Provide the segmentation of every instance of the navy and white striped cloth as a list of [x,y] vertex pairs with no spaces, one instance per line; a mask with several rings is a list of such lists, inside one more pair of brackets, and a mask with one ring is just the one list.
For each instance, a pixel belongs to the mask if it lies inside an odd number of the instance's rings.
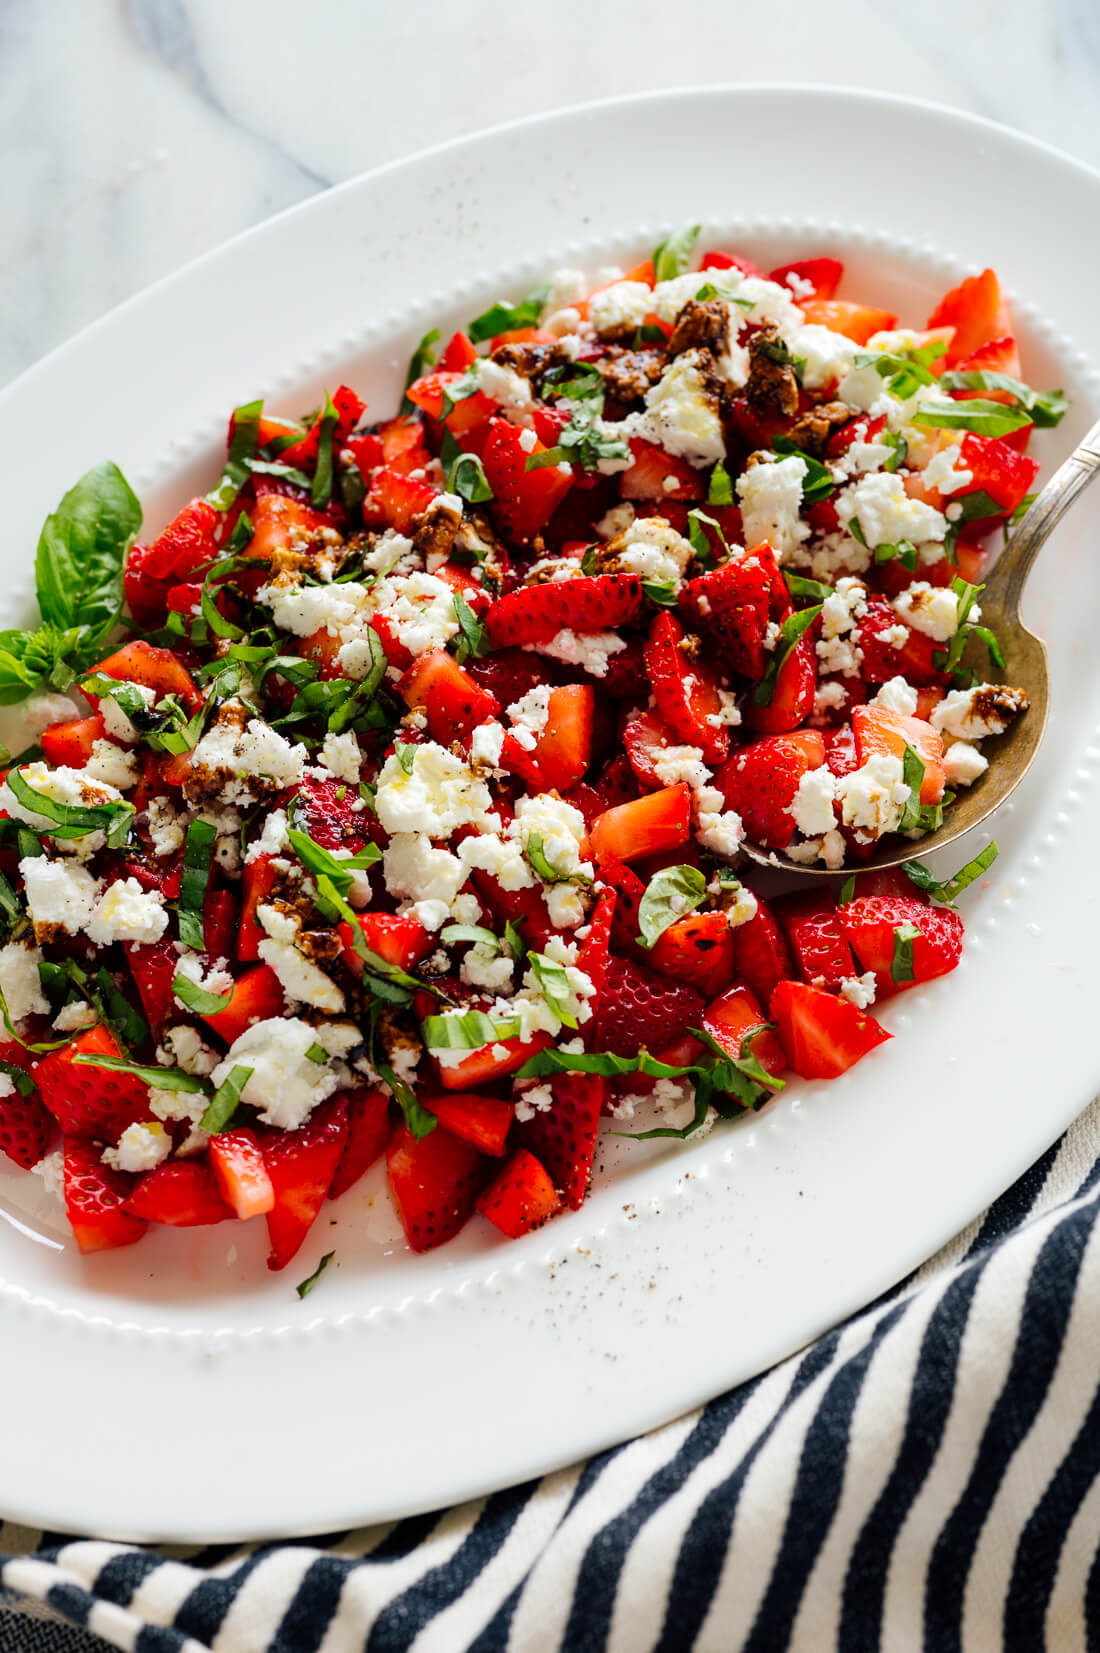
[[573,1653],[782,1653],[873,1653],[1031,1653],[1100,1650],[1100,1100],[1011,1190],[910,1279],[799,1354],[675,1423],[562,1472],[446,1512],[280,1546],[144,1549],[0,1525],[0,1651],[6,1653],[254,1653],[537,1653],[561,1648]]

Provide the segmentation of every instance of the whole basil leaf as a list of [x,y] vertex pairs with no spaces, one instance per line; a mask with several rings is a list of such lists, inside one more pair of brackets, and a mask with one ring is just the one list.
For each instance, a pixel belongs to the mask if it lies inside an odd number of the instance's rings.
[[117,465],[106,461],[90,470],[64,495],[56,511],[46,518],[38,544],[35,566],[37,595],[43,620],[64,629],[81,625],[97,636],[105,635],[120,613],[122,572],[125,556],[142,527],[141,505]]

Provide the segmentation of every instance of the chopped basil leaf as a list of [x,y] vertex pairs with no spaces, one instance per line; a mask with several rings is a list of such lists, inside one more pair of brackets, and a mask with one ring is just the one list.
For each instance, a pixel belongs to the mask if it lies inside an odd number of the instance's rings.
[[724,463],[720,459],[714,466],[709,479],[707,501],[711,506],[718,507],[732,506],[733,502],[733,490],[729,473]]
[[852,537],[861,545],[865,548],[869,549],[868,543],[862,526],[858,517],[854,516],[847,522],[847,530]]
[[891,353],[861,352],[854,359],[854,367],[873,366],[883,380],[886,392],[900,401],[904,401],[915,395],[922,387],[935,384],[935,377],[929,370],[930,364],[945,352],[942,342],[937,340],[934,344],[905,352]]
[[180,896],[177,910],[179,937],[189,947],[201,953],[205,948],[203,912],[217,830],[212,823],[196,819],[189,824],[185,841]]
[[823,604],[819,603],[788,616],[781,624],[780,636],[763,677],[752,693],[752,703],[756,705],[767,705],[771,703],[780,672],[788,657],[806,631],[810,628],[821,612]]
[[548,283],[531,292],[525,299],[514,305],[504,301],[498,301],[469,324],[468,333],[471,340],[476,343],[481,343],[503,333],[537,326],[541,312],[551,290]]
[[523,941],[518,929],[510,920],[505,923],[505,939],[507,946],[513,957],[518,960],[524,955],[525,949]]
[[938,407],[918,407],[909,418],[912,424],[931,428],[960,429],[991,437],[1002,437],[1033,422],[1024,409],[982,399],[972,399],[955,404],[954,408]]
[[333,447],[335,431],[340,421],[340,413],[326,390],[324,407],[320,417],[317,459],[311,489],[311,502],[315,508],[326,508],[331,500],[334,467]]
[[306,1049],[305,1058],[319,1065],[326,1065],[330,1058],[330,1053],[319,1042],[314,1042]]
[[439,1014],[426,1017],[420,1024],[422,1037],[429,1050],[453,1049],[474,1050],[496,1042],[517,1037],[520,1027],[519,1018],[493,1018],[475,1008],[459,1014]]
[[1009,521],[1011,526],[1015,527],[1024,517],[1037,497],[1037,492],[1032,492],[1025,495],[1011,515]]
[[480,358],[456,378],[443,386],[442,394],[441,418],[446,420],[458,402],[467,399],[479,391]]
[[906,743],[903,760],[903,781],[910,789],[908,799],[900,817],[897,830],[901,832],[915,829],[920,823],[921,806],[920,801],[920,794],[925,772],[925,764],[913,747]]
[[487,628],[472,609],[461,592],[457,590],[454,593],[454,606],[461,633],[461,641],[458,648],[457,655],[460,664],[472,655],[476,658],[480,658],[491,652],[492,647]]
[[593,400],[588,400],[572,405],[569,422],[559,433],[557,445],[543,452],[528,454],[524,470],[529,471],[567,462],[588,470],[597,470],[601,460],[629,459],[631,453],[627,442],[614,434],[615,426],[600,427],[599,408]]
[[679,865],[660,870],[651,877],[639,905],[638,919],[640,931],[638,941],[643,947],[652,948],[663,933],[676,921],[697,908],[706,897],[706,878],[696,866]]
[[697,224],[672,233],[656,247],[652,255],[655,283],[659,283],[673,279],[686,272],[702,227]]
[[28,1072],[7,1061],[0,1061],[0,1072],[4,1073],[12,1080],[20,1094],[25,1097],[31,1095],[36,1088],[34,1079]]
[[542,376],[542,388],[544,396],[552,392],[554,396],[576,402],[589,400],[598,402],[600,412],[604,402],[604,387],[603,376],[598,367],[590,363],[570,362],[552,367]]
[[331,1251],[323,1256],[314,1272],[305,1279],[296,1285],[295,1290],[300,1299],[304,1299],[312,1290],[335,1255],[335,1251]]
[[22,909],[13,889],[6,876],[0,873],[0,920],[6,928],[11,928],[22,918]]
[[913,542],[904,539],[894,544],[879,544],[874,551],[874,560],[877,565],[896,559],[910,572],[916,571],[918,557],[917,548]]
[[372,1064],[390,1090],[401,1109],[407,1125],[416,1140],[421,1140],[435,1129],[437,1122],[435,1115],[422,1106],[409,1085],[395,1075],[390,1065],[372,1052]]
[[89,1065],[126,1073],[139,1079],[148,1085],[165,1090],[189,1093],[208,1093],[210,1088],[207,1082],[178,1068],[140,1065],[122,1058],[95,1054],[78,1053],[72,1058],[76,1064]]
[[530,968],[550,1008],[564,1026],[576,1030],[578,1023],[572,1009],[574,1001],[565,966],[540,953],[532,952],[528,955]]
[[891,966],[891,977],[896,984],[915,980],[913,952],[913,943],[922,936],[920,930],[910,922],[895,927],[893,933],[894,939]]
[[704,530],[704,524],[714,530],[727,559],[732,555],[730,548],[722,528],[715,518],[697,508],[688,511],[688,533],[689,541],[698,561],[705,564],[714,560],[711,544]]
[[893,449],[892,457],[886,461],[883,468],[888,472],[895,472],[906,463],[908,456],[908,440],[899,432],[886,432],[878,436],[875,440]]
[[408,775],[413,774],[416,751],[416,743],[407,743],[397,739],[394,743],[396,757],[402,770]]
[[959,509],[948,516],[949,527],[945,541],[945,551],[950,561],[957,562],[956,547],[959,534],[964,524],[971,521],[1003,516],[1004,509],[986,490],[976,490],[948,503],[949,509],[957,505]]
[[215,1135],[226,1129],[236,1111],[243,1090],[254,1071],[253,1067],[236,1064],[214,1094],[200,1121],[200,1129]]
[[783,578],[792,597],[808,597],[822,604],[832,593],[833,588],[826,584],[783,569]]
[[434,345],[440,341],[440,331],[436,326],[423,336],[410,358],[405,381],[405,394],[400,405],[400,413],[404,415],[417,411],[408,397],[407,392],[412,384],[426,373],[427,369],[433,365],[435,360]]
[[942,881],[926,866],[916,859],[903,864],[903,870],[915,886],[945,905],[952,906],[960,893],[992,866],[1000,854],[996,841],[992,840],[989,845],[951,877]]
[[482,461],[477,454],[460,452],[450,465],[447,481],[447,489],[470,503],[480,503],[492,500],[495,496],[486,476]]
[[940,380],[941,387],[949,391],[962,389],[969,390],[1003,391],[1011,394],[1026,412],[1037,427],[1048,428],[1058,424],[1070,406],[1069,400],[1061,390],[1039,392],[1009,375],[989,370],[945,371]]
[[839,905],[844,905],[853,900],[855,893],[856,879],[854,875],[849,875],[842,884],[837,900]]
[[207,497],[208,502],[223,513],[234,503],[249,475],[248,461],[257,457],[259,446],[259,428],[264,402],[260,399],[234,409],[232,434],[227,458],[220,483]]
[[[144,1018],[117,987],[105,967],[100,967],[86,993],[104,1021],[112,1028],[125,1047],[140,1045],[148,1040],[150,1031]],[[73,961],[69,961],[70,969]]]
[[368,870],[381,859],[381,850],[373,843],[366,844],[362,850],[352,855],[338,857],[316,842],[309,833],[291,824],[287,829],[288,843],[301,863],[315,878],[324,877],[342,898],[346,898],[352,886],[355,872]]
[[173,979],[172,990],[175,997],[189,1009],[201,1016],[209,1016],[217,1014],[228,1007],[233,997],[233,989],[223,995],[212,993],[202,988],[187,976],[178,972]]
[[667,607],[677,607],[679,598],[679,581],[670,579],[662,581],[642,580],[642,589],[644,596],[651,602],[658,606]]
[[451,923],[440,930],[440,941],[447,945],[465,942],[481,945],[495,952],[500,952],[504,949],[501,940],[494,932],[485,927],[473,924]]
[[33,829],[36,833],[67,839],[79,838],[97,830],[106,831],[108,847],[121,848],[127,843],[135,812],[134,805],[124,801],[93,805],[69,805],[57,801],[31,787],[18,767],[8,771],[6,782],[18,802],[46,819],[48,826]]
[[582,875],[564,873],[555,867],[546,856],[543,837],[533,833],[526,839],[525,850],[528,861],[539,877],[548,883],[569,882],[587,884],[592,881]]
[[830,470],[819,459],[803,450],[789,438],[780,436],[773,440],[772,449],[779,454],[801,458],[806,468],[806,473],[802,480],[802,504],[809,505],[821,501],[834,492],[837,486]]
[[[407,1004],[413,991],[421,987],[430,989],[430,984],[424,983],[383,959],[367,945],[358,915],[348,904],[333,878],[325,873],[315,873],[318,904],[328,917],[328,910],[348,924],[353,949],[364,965],[363,983],[375,997],[391,1004]],[[347,862],[337,862],[338,867],[348,866]]]
[[250,473],[255,473],[275,476],[307,492],[311,492],[314,480],[300,469],[281,462],[256,459],[250,459],[245,462]]

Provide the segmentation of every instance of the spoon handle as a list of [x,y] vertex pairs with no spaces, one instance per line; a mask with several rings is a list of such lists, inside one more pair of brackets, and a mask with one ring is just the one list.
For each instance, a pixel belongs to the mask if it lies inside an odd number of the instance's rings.
[[998,595],[1007,613],[1013,613],[1018,607],[1025,582],[1036,557],[1053,529],[1078,496],[1100,472],[1100,421],[1096,422],[1037,495],[1006,544],[993,570]]

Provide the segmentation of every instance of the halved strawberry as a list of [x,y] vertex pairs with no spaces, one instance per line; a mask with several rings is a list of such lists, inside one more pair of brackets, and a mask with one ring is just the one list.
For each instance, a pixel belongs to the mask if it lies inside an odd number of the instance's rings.
[[[303,500],[276,493],[263,493],[248,506],[248,514],[254,534],[241,555],[262,561],[269,561],[275,552],[296,541],[306,542],[329,523],[324,514],[315,510]],[[265,580],[265,571],[258,569],[254,576],[250,570],[245,578],[257,589]],[[233,576],[239,583],[241,576]]]
[[391,468],[407,474],[421,470],[430,462],[431,457],[425,441],[424,427],[419,418],[397,417],[377,426],[376,433],[381,449],[381,462]]
[[691,835],[691,790],[686,784],[680,783],[610,809],[598,816],[592,824],[589,835],[592,850],[601,868],[687,843]]
[[460,1094],[438,1094],[421,1097],[422,1105],[437,1118],[441,1127],[477,1148],[481,1153],[499,1158],[504,1152],[507,1137],[516,1112],[510,1100],[464,1092]]
[[0,1152],[25,1169],[29,1169],[41,1160],[48,1148],[57,1123],[36,1094],[24,1096],[15,1088],[12,1093],[0,1098]]
[[[1038,462],[1015,450],[1004,440],[981,436],[968,431],[961,440],[959,465],[971,471],[972,481],[965,493],[984,490],[999,504],[1006,515],[1018,508],[1034,482],[1040,468]],[[984,525],[986,529],[991,525],[988,521]]]
[[96,714],[88,717],[63,721],[52,724],[41,733],[39,740],[44,758],[52,765],[82,768],[88,763],[95,742],[106,735],[103,717]]
[[499,648],[550,641],[562,628],[578,631],[616,630],[637,618],[644,604],[640,576],[627,573],[587,576],[520,587],[500,598],[489,611],[487,624],[493,647]]
[[826,750],[826,763],[831,773],[838,777],[851,773],[860,767],[852,724],[848,722],[835,729],[823,731]]
[[140,639],[126,644],[93,667],[91,671],[124,682],[132,682],[155,690],[159,696],[176,695],[192,713],[202,705],[202,696],[190,674],[170,649],[157,647]]
[[654,1051],[669,1045],[700,1017],[703,1006],[701,995],[690,985],[672,982],[651,970],[627,960],[612,957],[609,961],[600,1003],[595,1041],[597,1048],[625,1056],[635,1055],[643,1048]]
[[499,702],[473,679],[445,649],[435,649],[419,656],[397,684],[397,690],[409,708],[422,708],[427,716],[429,733],[434,741],[449,747],[454,740],[465,741],[475,727],[496,716],[500,709]]
[[462,1228],[474,1209],[482,1174],[483,1156],[469,1144],[439,1128],[418,1141],[407,1127],[400,1128],[388,1146],[386,1157],[391,1192],[410,1247],[417,1252],[424,1252],[450,1240]]
[[803,1079],[833,1078],[844,1072],[876,1046],[892,1037],[875,1019],[838,995],[802,982],[782,981],[774,990],[770,1004],[770,1013],[791,1066]]
[[134,1178],[103,1165],[98,1147],[68,1139],[64,1146],[64,1193],[67,1215],[80,1251],[84,1254],[133,1244],[144,1235],[147,1224],[125,1208],[134,1185]]
[[[833,257],[823,256],[790,262],[779,267],[769,273],[768,280],[790,288],[797,302],[801,303],[807,300],[832,300],[843,276],[844,264]],[[805,291],[807,283],[813,292]],[[787,281],[790,276],[796,279],[792,282]]]
[[853,708],[852,719],[857,758],[860,768],[874,755],[887,755],[903,759],[906,745],[915,751],[924,764],[924,773],[919,797],[922,804],[937,804],[943,796],[945,783],[942,735],[924,720],[893,711],[884,706],[866,705]]
[[846,935],[863,968],[873,970],[891,981],[897,929],[910,924],[918,933],[912,941],[913,980],[894,983],[899,989],[920,984],[950,972],[957,966],[962,950],[963,924],[958,914],[948,909],[925,904],[913,896],[860,895],[839,909],[839,916]]
[[943,359],[944,366],[953,367],[982,346],[1012,333],[1011,316],[1002,296],[997,276],[992,269],[987,268],[978,275],[969,277],[945,295],[928,318],[927,326],[931,329],[949,325],[955,329],[954,338]]
[[813,631],[803,635],[784,655],[768,704],[757,704],[751,695],[743,707],[743,720],[747,727],[769,733],[780,733],[796,729],[813,711],[817,677]]
[[531,1151],[548,1173],[563,1202],[571,1209],[579,1209],[587,1194],[598,1137],[599,1122],[606,1092],[606,1080],[596,1075],[569,1072],[556,1075],[549,1081],[554,1100],[551,1108],[536,1112],[533,1118],[518,1127],[517,1133],[523,1145]]
[[224,516],[202,497],[190,501],[150,545],[144,564],[145,570],[153,579],[178,581],[184,579],[203,563],[217,558],[219,547],[219,536],[224,524]]
[[286,1003],[282,986],[274,970],[267,964],[257,964],[235,980],[229,994],[229,1003],[222,1009],[201,1018],[230,1045],[254,1023],[278,1017],[285,1013]]
[[656,709],[674,735],[683,743],[699,747],[707,764],[722,762],[729,750],[729,728],[720,721],[721,705],[718,682],[707,666],[697,658],[690,658],[685,652],[685,632],[679,621],[666,609],[654,617],[645,651],[646,670],[656,703]]
[[791,806],[803,775],[825,763],[825,740],[818,730],[802,730],[756,741],[736,752],[714,777],[714,783],[723,792],[727,808],[735,811],[741,816],[748,840],[775,848],[785,848],[790,842],[795,829]]
[[697,989],[705,1000],[712,998],[729,987],[735,975],[735,937],[723,912],[697,912],[674,921],[659,937],[649,954],[650,965],[657,972],[675,981],[685,982]]
[[561,1202],[550,1176],[533,1154],[524,1149],[518,1149],[478,1198],[476,1209],[511,1239],[516,1239],[542,1225],[560,1209]]
[[212,1135],[208,1147],[210,1166],[221,1195],[238,1219],[245,1220],[271,1210],[274,1204],[274,1190],[257,1135],[246,1126]]
[[772,909],[764,898],[757,895],[757,913],[752,919],[734,930],[737,974],[750,988],[762,1005],[768,1005],[779,981],[795,977],[795,968],[788,944]]
[[213,1172],[205,1161],[191,1159],[165,1162],[140,1178],[126,1202],[126,1209],[131,1215],[147,1221],[175,1227],[205,1226],[233,1218],[235,1213],[223,1198]]
[[539,734],[532,755],[544,783],[542,789],[564,792],[579,781],[587,769],[591,758],[596,707],[596,690],[589,684],[571,684],[551,689],[546,725]]
[[494,495],[494,516],[507,536],[525,543],[542,529],[573,484],[572,470],[553,465],[527,470],[528,459],[546,451],[544,444],[536,440],[533,448],[524,446],[521,429],[505,419],[494,418],[490,423],[482,457],[485,474]]
[[328,1191],[328,1199],[335,1199],[346,1193],[383,1154],[392,1136],[389,1096],[382,1090],[362,1084],[343,1094],[347,1108],[347,1138]]
[[745,554],[736,555],[721,566],[687,582],[681,591],[680,605],[696,630],[711,641],[724,665],[733,671],[755,680],[763,676],[767,661],[764,640],[770,621],[783,619],[790,610],[790,601],[770,547],[764,543]]
[[630,500],[699,500],[702,496],[702,474],[684,460],[669,454],[663,448],[639,438],[630,440],[632,463],[620,476],[621,497]]
[[172,982],[179,966],[179,955],[175,943],[166,936],[159,941],[151,944],[125,943],[124,948],[130,969],[139,993],[146,1018],[154,1034],[159,1035],[173,1006]]
[[737,982],[706,1006],[700,1026],[732,1057],[741,1058],[745,1053],[745,1040],[751,1038],[750,1050],[768,1073],[778,1076],[787,1065],[786,1055],[775,1033],[767,1025],[768,1019],[750,988]]
[[[1023,373],[1017,342],[1014,336],[1009,334],[987,341],[979,346],[967,356],[956,363],[960,372],[981,370],[998,372],[1020,380]],[[1008,393],[983,390],[973,393],[990,399],[1006,397]]]
[[855,974],[852,954],[842,926],[832,891],[812,889],[781,896],[774,902],[774,910],[783,926],[792,949],[800,978],[810,983],[838,988],[843,980]]
[[264,1161],[274,1189],[274,1203],[266,1218],[271,1248],[267,1261],[268,1268],[275,1271],[284,1267],[298,1251],[323,1204],[339,1166],[347,1138],[347,1103],[343,1096],[335,1096],[315,1109],[305,1124],[294,1131],[266,1133],[262,1143]]
[[75,1056],[103,1056],[119,1059],[123,1054],[109,1030],[102,1023],[78,1034],[71,1043],[40,1058],[33,1071],[43,1101],[67,1137],[89,1137],[114,1144],[129,1125],[149,1118],[148,1087],[132,1074],[75,1062]]

